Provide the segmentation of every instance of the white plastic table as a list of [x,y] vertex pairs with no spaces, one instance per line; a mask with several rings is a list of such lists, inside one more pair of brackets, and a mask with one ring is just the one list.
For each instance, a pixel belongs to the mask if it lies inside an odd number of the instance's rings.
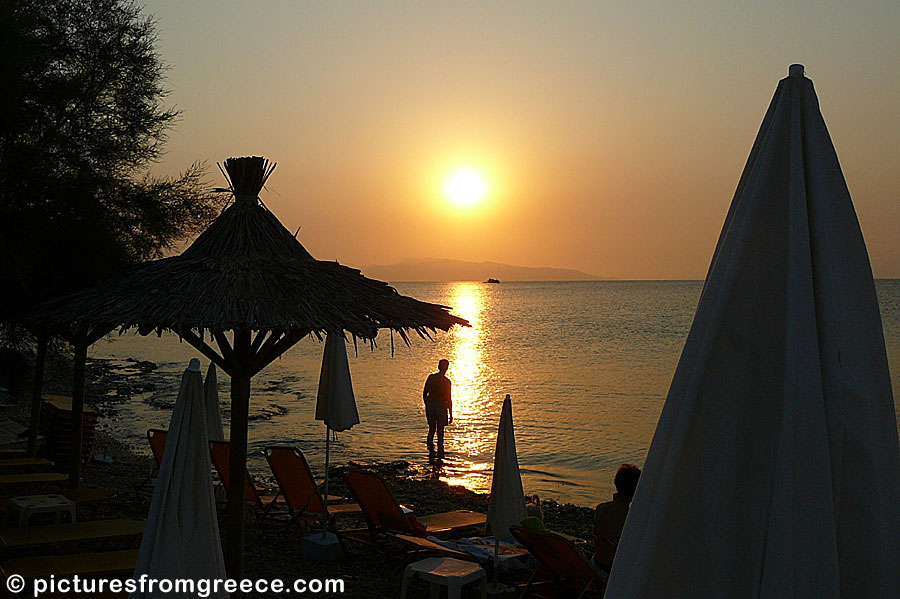
[[461,595],[461,589],[463,585],[480,580],[481,582],[482,599],[487,598],[486,571],[479,565],[474,563],[451,558],[427,558],[411,564],[406,567],[402,583],[401,594],[401,599],[406,599],[409,580],[416,576],[428,582],[430,587],[430,599],[438,599],[440,585],[447,586],[447,599],[459,599]]
[[62,513],[68,513],[72,523],[76,522],[76,505],[71,499],[57,494],[47,494],[43,495],[37,495],[13,497],[9,499],[9,507],[19,512],[19,526],[26,526],[33,515],[43,513],[55,513],[54,523],[60,523]]

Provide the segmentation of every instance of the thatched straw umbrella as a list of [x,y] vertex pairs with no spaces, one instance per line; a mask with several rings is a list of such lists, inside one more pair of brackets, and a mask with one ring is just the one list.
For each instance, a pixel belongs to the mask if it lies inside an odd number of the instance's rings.
[[[230,481],[243,481],[246,467],[248,409],[251,378],[305,336],[347,332],[360,339],[373,341],[379,328],[395,330],[406,343],[411,330],[425,338],[437,329],[447,330],[455,324],[468,325],[466,321],[450,314],[448,308],[403,296],[387,284],[364,277],[357,270],[332,262],[315,260],[257,197],[275,166],[262,157],[230,158],[224,164],[234,201],[181,255],[141,264],[91,288],[42,305],[32,320],[47,328],[86,331],[84,340],[91,340],[90,331],[137,328],[142,335],[169,328],[231,376]],[[244,495],[241,485],[232,485],[226,509],[226,563],[230,577],[241,578],[244,516]],[[78,457],[73,457],[72,473],[78,474]]]

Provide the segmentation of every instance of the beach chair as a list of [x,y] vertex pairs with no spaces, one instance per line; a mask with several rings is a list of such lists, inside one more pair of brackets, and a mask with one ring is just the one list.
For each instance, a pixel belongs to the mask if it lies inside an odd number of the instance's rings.
[[[374,473],[358,470],[349,470],[343,474],[347,484],[357,501],[367,522],[369,535],[372,541],[376,541],[379,535],[385,533],[399,533],[411,536],[419,536],[409,518],[403,511],[393,494],[381,478]],[[468,527],[485,524],[486,514],[464,510],[457,510],[426,516],[416,516],[416,520],[423,525],[430,536],[439,533],[451,533]]]
[[[320,519],[323,511],[323,498],[319,491],[311,470],[306,459],[298,448],[286,446],[271,446],[265,448],[265,456],[279,487],[282,496],[290,512],[290,522],[295,523],[304,518],[311,519]],[[336,517],[344,515],[362,516],[360,506],[354,503],[347,503],[344,497],[328,496],[329,528],[334,529]]]
[[570,540],[560,534],[529,529],[519,526],[510,526],[509,530],[527,551],[538,560],[539,565],[523,590],[520,599],[528,597],[541,598],[566,598],[579,599],[585,597],[602,596],[605,586],[605,580],[599,570],[574,545]]
[[118,518],[120,519],[100,520],[62,524],[30,526],[8,529],[0,532],[0,552],[19,552],[26,548],[47,545],[57,547],[68,544],[80,542],[89,542],[124,538],[141,535],[145,525],[145,520],[132,518]]
[[[249,471],[245,471],[245,502],[255,508],[254,514],[259,524],[269,517],[271,512],[276,506],[277,499],[281,496],[280,492],[272,496],[261,496],[258,492]],[[210,453],[213,464],[223,486],[227,494],[229,487],[230,461],[230,441],[210,441]]]
[[160,429],[148,429],[147,434],[148,441],[155,463],[157,472],[161,465],[167,439],[167,431]]
[[154,461],[147,476],[139,483],[132,483],[133,489],[136,497],[142,499],[149,499],[153,491],[153,486],[152,482],[161,465],[167,438],[167,430],[155,429],[152,428],[147,430],[147,437],[148,441]]

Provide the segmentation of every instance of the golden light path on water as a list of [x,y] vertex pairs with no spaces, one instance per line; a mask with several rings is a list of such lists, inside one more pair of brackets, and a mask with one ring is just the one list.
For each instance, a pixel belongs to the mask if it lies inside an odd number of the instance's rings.
[[475,489],[484,489],[489,486],[490,462],[478,461],[471,458],[493,451],[492,446],[494,438],[483,429],[485,411],[489,409],[492,403],[486,392],[485,381],[490,379],[490,374],[484,354],[485,344],[482,316],[486,304],[483,285],[475,282],[459,282],[454,284],[448,299],[454,313],[468,320],[471,327],[453,327],[449,376],[453,383],[453,404],[454,426],[448,429],[448,447],[453,455],[447,468],[438,470],[441,479],[452,485],[461,485]]

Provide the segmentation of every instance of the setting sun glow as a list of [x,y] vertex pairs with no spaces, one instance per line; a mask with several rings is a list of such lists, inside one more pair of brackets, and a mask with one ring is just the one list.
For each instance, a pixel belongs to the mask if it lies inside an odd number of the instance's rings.
[[485,179],[479,172],[469,169],[462,169],[453,172],[446,178],[444,188],[446,196],[456,205],[460,207],[470,207],[478,204],[484,199],[487,194],[488,188]]

